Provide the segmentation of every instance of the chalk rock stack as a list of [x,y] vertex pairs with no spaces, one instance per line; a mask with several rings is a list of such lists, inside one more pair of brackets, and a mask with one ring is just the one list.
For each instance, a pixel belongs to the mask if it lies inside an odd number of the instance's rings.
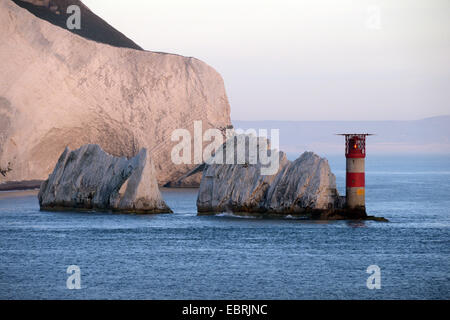
[[115,157],[106,153],[97,145],[90,144],[73,151],[66,148],[60,157],[53,172],[46,181],[42,183],[38,197],[41,209],[46,210],[77,209],[100,210],[109,210],[128,213],[167,213],[171,211],[162,198],[158,187],[153,163],[146,149],[142,149],[136,156],[130,159],[123,157]]
[[247,213],[294,214],[330,213],[343,206],[343,198],[339,196],[336,187],[335,176],[331,171],[327,160],[311,152],[306,152],[294,161],[289,161],[283,152],[272,150],[266,150],[270,152],[274,152],[278,155],[279,165],[275,173],[270,175],[261,175],[261,169],[262,165],[260,159],[252,165],[247,151],[244,164],[208,164],[204,169],[197,202],[198,212],[204,214],[222,212]]

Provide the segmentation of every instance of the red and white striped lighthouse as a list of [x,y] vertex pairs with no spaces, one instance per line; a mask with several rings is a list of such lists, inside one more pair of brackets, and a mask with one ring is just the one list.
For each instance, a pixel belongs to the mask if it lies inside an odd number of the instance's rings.
[[366,146],[366,137],[372,134],[340,134],[344,136],[346,145],[345,149],[346,163],[346,207],[349,209],[361,211],[365,211],[365,168]]

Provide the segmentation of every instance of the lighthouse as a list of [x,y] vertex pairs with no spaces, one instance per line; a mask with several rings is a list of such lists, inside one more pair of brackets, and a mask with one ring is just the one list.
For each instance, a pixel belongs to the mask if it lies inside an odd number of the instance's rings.
[[365,213],[365,168],[366,146],[366,137],[373,134],[339,134],[345,136],[346,175],[346,207],[351,210],[359,211]]

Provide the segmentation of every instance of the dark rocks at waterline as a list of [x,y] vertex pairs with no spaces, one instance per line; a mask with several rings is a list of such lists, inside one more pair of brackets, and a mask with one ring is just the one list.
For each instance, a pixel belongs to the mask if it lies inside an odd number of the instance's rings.
[[171,213],[170,209],[163,200],[157,184],[154,166],[146,149],[142,149],[136,156],[130,159],[123,157],[115,157],[105,152],[97,145],[90,144],[83,146],[77,150],[71,151],[67,148],[60,157],[53,172],[46,181],[42,183],[38,197],[41,210],[109,210],[126,213]]

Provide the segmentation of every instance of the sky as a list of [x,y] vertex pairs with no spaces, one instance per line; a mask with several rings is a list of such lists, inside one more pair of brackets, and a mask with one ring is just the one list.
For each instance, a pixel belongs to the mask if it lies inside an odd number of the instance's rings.
[[172,53],[199,58],[214,68],[223,76],[234,120],[413,120],[442,115],[450,114],[450,0],[444,0],[274,0],[132,0],[122,1],[100,0],[82,0],[89,8],[146,50]]

